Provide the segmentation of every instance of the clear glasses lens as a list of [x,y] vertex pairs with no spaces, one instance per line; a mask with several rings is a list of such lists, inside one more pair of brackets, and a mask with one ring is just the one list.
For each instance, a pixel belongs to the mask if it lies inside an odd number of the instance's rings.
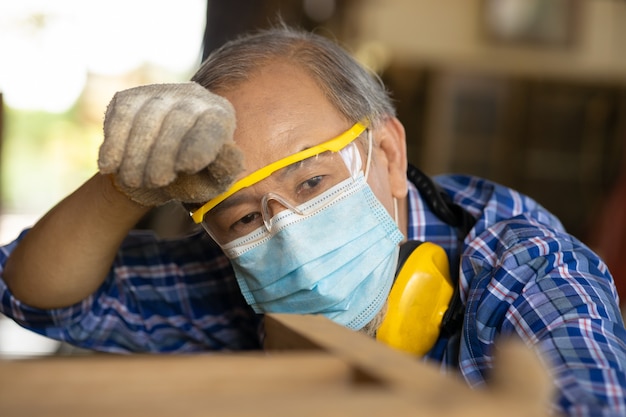
[[271,218],[284,210],[289,210],[302,215],[301,206],[307,202],[323,194],[348,178],[355,177],[361,167],[361,159],[356,144],[352,143],[339,152],[325,152],[287,166],[275,172],[267,178],[252,186],[241,190],[224,200],[205,215],[202,225],[218,244],[223,245],[245,236],[262,227],[271,230]]

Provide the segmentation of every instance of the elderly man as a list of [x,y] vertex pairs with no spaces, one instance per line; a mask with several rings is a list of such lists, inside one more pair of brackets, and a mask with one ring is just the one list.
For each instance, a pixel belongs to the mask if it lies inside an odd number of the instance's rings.
[[[434,183],[414,167],[407,166],[404,129],[383,86],[337,45],[317,35],[281,27],[240,38],[213,52],[189,83],[143,86],[117,93],[107,110],[99,162],[100,171],[0,253],[2,312],[34,331],[89,349],[114,352],[189,352],[222,349],[260,349],[263,312],[321,314],[342,325],[385,339],[404,339],[409,351],[458,371],[472,387],[487,383],[494,350],[499,337],[515,335],[540,351],[553,373],[559,394],[554,403],[555,410],[574,415],[626,414],[626,336],[610,272],[596,254],[564,231],[558,220],[530,198],[495,183],[469,176],[439,176]],[[395,292],[412,300],[434,298],[433,294],[413,290],[395,274],[406,265],[406,245],[416,241],[430,243],[436,249],[435,287],[447,293],[442,306],[433,301],[436,335],[408,336],[406,329],[428,327],[392,299]],[[172,200],[183,202],[201,228],[182,239],[166,240],[131,229],[150,208]]]

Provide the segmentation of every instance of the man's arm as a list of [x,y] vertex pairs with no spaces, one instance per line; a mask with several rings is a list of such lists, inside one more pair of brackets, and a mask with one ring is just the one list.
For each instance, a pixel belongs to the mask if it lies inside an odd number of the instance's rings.
[[3,279],[15,297],[30,306],[44,309],[68,306],[80,301],[95,291],[105,279],[119,245],[128,232],[149,209],[134,202],[116,189],[108,176],[97,174],[46,214],[27,234],[14,250],[5,265]]
[[466,317],[464,331],[466,345],[461,354],[461,368],[467,380],[476,385],[484,382],[489,372],[490,360],[501,336],[518,335],[529,345],[536,347],[552,372],[558,395],[554,402],[555,409],[566,415],[603,416],[624,415],[626,408],[626,333],[617,302],[611,276],[603,262],[588,248],[575,238],[562,231],[543,225],[528,216],[520,215],[492,226],[474,240],[463,261],[463,270],[466,276],[472,275],[473,287],[468,290]]
[[150,208],[174,200],[185,202],[205,202],[227,189],[242,169],[242,158],[232,139],[235,126],[234,108],[227,100],[210,92],[196,83],[146,85],[118,92],[108,106],[104,122],[104,141],[100,149],[98,164],[101,171],[46,214],[18,244],[6,262],[3,278],[7,286],[18,300],[32,307],[47,309],[72,305],[92,294],[106,278],[120,244],[129,231]]

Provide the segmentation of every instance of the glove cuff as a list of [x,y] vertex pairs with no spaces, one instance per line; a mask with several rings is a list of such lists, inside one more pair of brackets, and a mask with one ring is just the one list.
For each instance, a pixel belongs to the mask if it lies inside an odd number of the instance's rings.
[[141,206],[148,208],[159,206],[164,204],[171,200],[171,197],[161,189],[156,189],[136,188],[125,186],[119,182],[114,174],[108,174],[114,187],[132,201]]

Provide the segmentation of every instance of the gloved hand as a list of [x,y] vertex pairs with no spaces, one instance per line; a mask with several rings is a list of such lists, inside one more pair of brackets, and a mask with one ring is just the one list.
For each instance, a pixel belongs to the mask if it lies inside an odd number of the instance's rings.
[[145,206],[156,206],[172,200],[190,203],[202,203],[225,191],[231,185],[242,170],[242,155],[232,139],[236,123],[234,109],[226,99],[213,93],[196,83],[191,82],[176,84],[158,84],[141,86],[116,93],[107,108],[104,123],[104,140],[99,151],[98,165],[101,173],[113,175],[115,186],[133,200]]

